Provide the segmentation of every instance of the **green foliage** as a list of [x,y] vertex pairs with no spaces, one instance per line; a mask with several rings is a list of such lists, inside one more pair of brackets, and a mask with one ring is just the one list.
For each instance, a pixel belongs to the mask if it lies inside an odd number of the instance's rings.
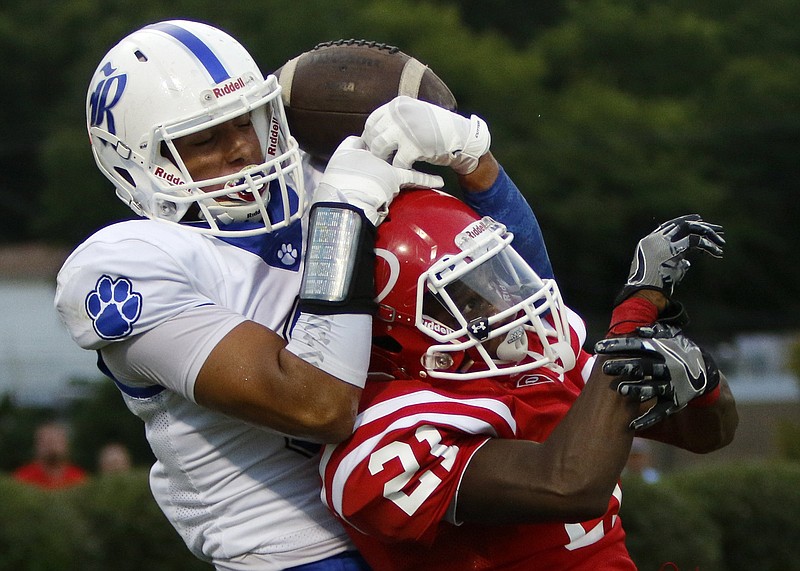
[[722,532],[721,543],[724,567],[728,571],[800,571],[800,544],[796,540],[800,535],[800,519],[796,518],[800,510],[800,463],[781,463],[732,465],[719,468],[703,468],[681,474],[671,480],[674,488],[713,520]]
[[72,402],[67,412],[73,429],[73,456],[76,461],[90,470],[96,469],[96,461],[99,450],[107,443],[118,442],[125,444],[130,453],[133,464],[139,466],[149,466],[154,462],[154,458],[144,435],[144,423],[129,411],[117,387],[109,379],[103,378],[98,381],[75,381],[73,384],[83,387],[83,397]]
[[339,0],[334,9],[328,1],[233,3],[222,12],[212,0],[155,1],[39,0],[9,4],[0,13],[0,52],[5,72],[15,83],[0,94],[0,113],[10,135],[0,145],[0,198],[9,210],[0,240],[34,239],[72,245],[103,223],[130,215],[91,162],[83,119],[87,81],[103,53],[125,33],[157,19],[183,17],[211,21],[240,38],[267,71],[323,40],[358,37],[393,43],[422,60],[450,85],[463,112],[481,114],[492,127],[494,152],[537,211],[564,297],[598,329],[604,324],[610,302],[625,275],[636,240],[663,220],[693,211],[725,226],[729,246],[724,261],[696,263],[679,293],[703,334],[745,328],[793,328],[800,310],[800,266],[789,263],[800,240],[797,149],[800,144],[800,30],[800,3],[793,0],[716,0],[712,2],[619,0],[541,3],[512,0],[490,3],[473,0]]
[[[624,478],[621,517],[626,530],[628,550],[641,571],[658,571],[668,562],[678,569],[713,571],[797,571],[800,567],[800,546],[794,539],[800,536],[800,463],[776,463],[756,465],[718,465],[666,475],[657,485]],[[127,474],[93,478],[81,486],[63,491],[40,490],[0,476],[0,571],[24,569],[30,571],[70,570],[91,571],[120,570],[187,571],[211,568],[191,555],[150,496],[146,470],[137,470]]]
[[705,571],[722,571],[721,532],[719,525],[704,512],[700,510],[683,494],[678,493],[668,485],[647,483],[639,478],[623,478],[623,498],[620,514],[627,537],[626,541],[630,554],[640,571],[658,571],[664,563],[671,562],[681,569],[701,569]]
[[800,462],[800,424],[786,420],[777,423],[776,430],[777,447],[782,459]]
[[57,569],[64,571],[84,571],[83,563],[93,557],[96,545],[83,513],[71,503],[69,492],[45,490],[19,483],[6,476],[0,476],[0,564],[0,571],[50,571]]
[[[800,424],[786,420],[778,424],[777,429],[777,437],[778,447],[782,458],[789,460],[800,461]],[[797,381],[800,383],[800,336],[796,336],[789,344],[788,348],[787,365],[788,370],[795,375]]]
[[110,569],[122,571],[186,571],[210,569],[209,565],[194,557],[161,512],[149,491],[146,471],[134,471],[127,474],[93,478],[80,486],[64,490],[47,490],[17,482],[6,476],[0,476],[0,563],[0,571],[53,571],[106,571]]
[[118,571],[179,571],[208,570],[210,566],[191,555],[180,537],[164,516],[152,496],[149,488],[147,471],[137,470],[126,474],[97,477],[85,485],[74,489],[72,500],[81,510],[89,528],[91,536],[99,538],[96,550],[82,568],[86,571],[103,571],[111,569]]
[[[98,172],[87,177],[88,172],[96,171],[88,144],[75,144],[76,140],[84,143],[86,136],[81,128],[59,130],[51,134],[41,148],[41,159],[46,173],[58,173],[58,177],[41,190],[42,215],[33,221],[33,228],[42,235],[57,236],[64,242],[78,243],[91,232],[116,220],[132,218],[134,214],[116,196],[109,182]],[[64,199],[64,188],[81,188],[80,200]]]
[[10,471],[29,461],[32,455],[33,437],[36,427],[46,421],[53,420],[56,416],[55,411],[47,408],[29,408],[21,409],[16,406],[9,395],[3,395],[0,399],[0,471]]
[[492,30],[506,36],[519,48],[524,47],[542,31],[557,24],[567,16],[567,1],[532,2],[525,0],[495,0],[489,5],[483,0],[443,0],[441,4],[453,4],[458,6],[462,18],[471,28],[479,31]]

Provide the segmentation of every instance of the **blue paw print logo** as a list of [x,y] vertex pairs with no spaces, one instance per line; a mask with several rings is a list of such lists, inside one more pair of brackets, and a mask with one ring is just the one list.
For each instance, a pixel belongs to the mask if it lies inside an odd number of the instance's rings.
[[123,277],[114,280],[107,275],[103,275],[98,280],[93,291],[87,295],[85,304],[87,313],[92,320],[94,329],[99,336],[104,339],[117,339],[125,337],[131,333],[133,324],[137,321],[141,313],[142,295],[133,290],[131,281]]
[[278,258],[284,265],[289,266],[293,265],[296,261],[298,257],[298,251],[292,244],[288,243],[282,244],[278,253]]

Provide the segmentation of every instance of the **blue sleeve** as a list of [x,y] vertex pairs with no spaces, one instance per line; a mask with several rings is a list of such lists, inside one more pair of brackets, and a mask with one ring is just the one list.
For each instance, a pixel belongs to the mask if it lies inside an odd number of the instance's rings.
[[514,235],[513,247],[541,278],[553,278],[554,274],[539,224],[530,206],[501,166],[499,176],[493,185],[487,190],[475,193],[471,192],[464,192],[464,201],[482,216],[489,216],[505,225]]

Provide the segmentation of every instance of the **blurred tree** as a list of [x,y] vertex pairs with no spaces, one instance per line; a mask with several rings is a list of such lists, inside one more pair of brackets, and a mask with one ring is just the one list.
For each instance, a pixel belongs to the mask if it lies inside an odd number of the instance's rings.
[[0,59],[15,84],[0,95],[0,119],[10,134],[0,144],[0,199],[8,209],[0,240],[8,242],[34,239],[72,245],[101,224],[130,215],[92,164],[85,142],[84,112],[86,84],[102,54],[125,33],[150,21],[176,16],[212,21],[241,38],[268,71],[323,40],[358,37],[393,43],[429,65],[451,86],[463,113],[480,113],[492,127],[494,150],[538,213],[566,299],[588,318],[595,333],[603,327],[611,300],[625,276],[636,240],[662,221],[694,210],[726,227],[729,244],[725,260],[697,263],[680,292],[703,335],[723,334],[736,329],[795,328],[800,310],[800,266],[793,264],[793,245],[800,243],[797,146],[800,141],[800,28],[800,3],[790,0],[757,3],[733,0],[647,2],[643,0],[588,0],[584,2],[533,3],[514,0],[490,3],[467,0],[340,0],[334,9],[326,1],[234,3],[222,11],[212,0],[176,0],[169,6],[155,0],[61,2],[36,0],[4,6],[0,12]]
[[129,449],[134,464],[138,466],[149,466],[155,461],[144,434],[144,424],[128,410],[117,387],[107,378],[93,379],[73,379],[71,383],[80,396],[69,402],[50,407],[17,406],[7,394],[0,398],[0,471],[9,472],[31,459],[33,452],[33,437],[36,427],[43,422],[56,419],[67,423],[71,430],[71,457],[77,464],[89,471],[95,471],[98,452],[104,444],[111,442],[121,442]]
[[93,558],[96,550],[96,544],[90,535],[91,531],[86,518],[78,506],[71,502],[69,490],[47,490],[17,481],[10,477],[0,476],[0,483],[0,523],[0,570],[15,570],[44,571],[57,569],[61,571],[86,571],[85,563]]
[[[773,571],[798,570],[800,560],[800,543],[790,539],[800,537],[800,521],[795,516],[800,508],[800,463],[776,461],[772,462],[729,464],[720,467],[705,466],[675,474],[669,478],[669,488],[713,521],[721,532],[722,569],[729,571],[751,571],[755,569]],[[756,529],[759,536],[759,541],[752,540]]]
[[563,19],[567,16],[566,1],[534,2],[527,0],[496,0],[492,2],[488,2],[481,0],[440,0],[439,5],[457,5],[463,21],[472,29],[480,32],[489,31],[494,31],[510,39],[515,46],[523,47],[533,40],[540,31],[558,24]]
[[86,485],[72,489],[69,498],[86,521],[89,536],[96,537],[94,552],[82,561],[81,571],[142,571],[213,571],[213,566],[193,556],[187,548],[180,536],[165,517],[154,499],[150,490],[147,470],[136,470],[122,474],[108,475],[91,479]]
[[0,400],[0,471],[10,472],[27,462],[33,457],[33,440],[36,427],[43,422],[55,419],[58,415],[52,409],[41,407],[27,408],[23,409],[16,405],[10,395],[1,395]]
[[[568,300],[598,325],[629,264],[633,244],[659,222],[678,214],[696,211],[727,228],[729,244],[725,261],[697,263],[680,292],[703,336],[744,327],[760,329],[797,327],[800,301],[791,293],[800,290],[800,270],[790,262],[792,245],[799,243],[797,190],[799,178],[794,154],[800,134],[798,35],[791,29],[800,9],[796,2],[771,2],[767,5],[722,1],[712,10],[681,2],[656,3],[600,0],[569,4],[569,16],[540,35],[530,48],[545,65],[537,124],[527,134],[522,127],[518,158],[528,157],[526,167],[514,175],[540,216],[556,268]],[[759,45],[755,37],[768,34],[771,39]]]
[[[789,420],[784,420],[778,424],[776,437],[781,457],[789,460],[800,461],[800,423]],[[800,334],[797,334],[789,344],[787,369],[794,375],[799,387],[800,385]]]
[[107,377],[99,380],[77,380],[73,383],[82,387],[83,396],[70,403],[68,413],[73,429],[73,457],[82,465],[91,470],[95,470],[98,451],[108,442],[119,442],[125,444],[130,452],[133,464],[139,466],[150,466],[155,460],[144,433],[144,423],[129,411],[117,387]]
[[[622,477],[623,500],[620,510],[620,515],[626,535],[626,546],[638,569],[642,571],[670,570],[664,563],[670,561],[676,566],[672,569],[718,571],[722,569],[721,537],[722,532],[717,523],[684,496],[674,492],[669,484],[669,478],[654,485],[635,477]],[[651,509],[657,506],[657,516]]]

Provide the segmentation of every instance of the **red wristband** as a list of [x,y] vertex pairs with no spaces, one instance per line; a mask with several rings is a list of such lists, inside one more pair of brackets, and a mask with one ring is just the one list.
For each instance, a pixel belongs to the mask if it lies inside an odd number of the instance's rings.
[[693,407],[700,408],[709,407],[713,405],[720,397],[720,387],[718,383],[715,388],[708,392],[688,402],[688,406]]
[[609,328],[606,334],[606,338],[633,333],[637,327],[651,325],[655,323],[658,318],[658,309],[653,303],[646,299],[639,297],[632,297],[627,299],[617,306],[613,311]]

